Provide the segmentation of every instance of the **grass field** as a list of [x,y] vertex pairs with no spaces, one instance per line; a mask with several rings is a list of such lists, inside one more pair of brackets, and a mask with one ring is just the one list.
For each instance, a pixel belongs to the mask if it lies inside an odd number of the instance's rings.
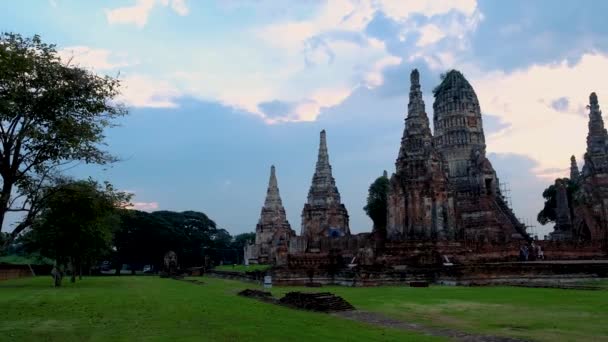
[[74,285],[66,281],[63,288],[51,288],[51,277],[29,278],[0,282],[0,340],[5,341],[225,341],[314,341],[322,340],[345,341],[438,341],[439,339],[402,331],[378,328],[328,315],[294,310],[237,296],[237,291],[256,285],[203,277],[205,284],[201,286],[169,279],[161,279],[157,277],[87,277]]
[[244,272],[260,271],[264,271],[270,268],[272,266],[266,265],[261,265],[253,264],[248,266],[242,265],[227,265],[217,266],[213,269],[220,271]]
[[[66,281],[64,288],[52,289],[50,277],[30,278],[0,282],[0,340],[30,341],[70,341],[143,340],[174,341],[191,340],[238,341],[244,340],[285,341],[339,340],[360,341],[435,341],[440,339],[392,329],[386,329],[341,319],[330,315],[293,310],[236,296],[241,289],[260,287],[255,284],[209,278],[195,278],[206,283],[201,286],[178,281],[151,277],[109,277],[87,278],[73,285]],[[433,327],[445,327],[470,332],[517,337],[540,341],[608,341],[608,290],[597,291],[517,288],[513,287],[435,287],[426,288],[392,287],[363,288],[325,287],[320,289],[283,287],[276,287],[271,290],[276,297],[293,290],[314,291],[331,291],[345,298],[360,310],[378,312],[404,321],[421,323]],[[608,281],[594,283],[608,287]]]
[[[446,327],[469,332],[516,337],[540,341],[608,341],[608,281],[598,281],[585,284],[605,287],[606,290],[596,291],[509,287],[453,287],[433,286],[429,288],[388,287],[372,288],[322,287],[323,291],[333,292],[345,298],[359,309],[384,313],[392,317],[436,327]],[[276,288],[272,291],[275,297],[297,289],[291,288]],[[298,288],[302,291],[316,291],[309,288]]]

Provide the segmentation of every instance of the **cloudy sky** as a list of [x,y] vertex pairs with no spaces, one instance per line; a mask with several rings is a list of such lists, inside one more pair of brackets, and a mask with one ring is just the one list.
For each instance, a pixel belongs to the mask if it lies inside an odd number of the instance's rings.
[[73,171],[78,178],[90,175],[135,193],[135,206],[143,210],[200,210],[234,234],[254,230],[264,198],[271,163],[276,165],[281,194],[293,229],[300,231],[300,216],[314,170],[320,129],[327,129],[330,158],[336,182],[349,213],[353,232],[369,231],[372,223],[363,212],[368,185],[385,170],[393,172],[403,126],[411,68],[419,68],[428,114],[432,115],[432,88],[439,83],[439,74],[453,68],[461,70],[476,89],[482,108],[489,155],[502,181],[509,184],[515,214],[537,226],[536,231],[542,234],[550,228],[535,224],[535,215],[542,206],[541,192],[556,176],[566,176],[572,153],[581,161],[585,146],[587,123],[585,106],[590,92],[597,91],[600,102],[608,98],[608,27],[605,23],[607,1],[345,0],[219,0],[215,1],[189,0],[22,0],[2,3],[0,30],[41,35],[46,42],[57,43],[61,55],[97,72],[117,76],[124,81],[123,100],[130,108],[130,115],[106,133],[110,149],[123,160],[109,168],[82,167]]

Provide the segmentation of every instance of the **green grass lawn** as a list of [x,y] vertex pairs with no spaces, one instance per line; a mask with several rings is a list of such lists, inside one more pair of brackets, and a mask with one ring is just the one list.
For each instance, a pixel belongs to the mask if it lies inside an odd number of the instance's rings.
[[[392,317],[433,326],[453,328],[464,331],[524,338],[540,341],[608,341],[608,289],[600,291],[570,290],[514,287],[451,287],[434,286],[427,288],[389,287],[366,288],[326,287],[319,289],[303,288],[296,289],[305,291],[329,291],[340,295],[359,309],[384,313]],[[295,288],[274,288],[272,292],[276,297]],[[597,281],[595,285],[608,285],[608,281]]]
[[298,311],[237,296],[237,291],[257,286],[253,284],[209,278],[196,278],[207,283],[201,286],[174,280],[155,277],[96,277],[86,278],[74,285],[66,281],[63,288],[52,288],[50,277],[27,278],[0,282],[0,341],[202,341],[421,341],[435,341],[439,339],[392,329],[384,329],[346,320],[326,314]]
[[242,265],[227,265],[217,266],[213,269],[215,270],[222,271],[243,272],[262,271],[264,271],[270,268],[272,266],[266,265],[261,265],[253,264],[248,266]]
[[[366,341],[407,340],[424,341],[437,339],[413,333],[381,328],[341,319],[330,315],[293,310],[236,296],[237,292],[245,288],[259,288],[256,284],[202,277],[197,279],[206,282],[202,286],[156,277],[107,277],[87,278],[73,285],[66,281],[64,288],[52,289],[50,276],[0,282],[0,340],[64,341],[149,340],[165,341],[198,340],[230,341],[253,340],[283,341],[333,340]],[[608,290],[595,291],[521,288],[517,287],[446,287],[435,286],[428,288],[390,287],[360,288],[336,287],[311,288],[273,287],[272,292],[277,297],[289,291],[331,291],[343,297],[359,309],[383,313],[394,318],[434,326],[493,335],[502,335],[541,341],[608,341]],[[596,284],[608,284],[606,280]]]

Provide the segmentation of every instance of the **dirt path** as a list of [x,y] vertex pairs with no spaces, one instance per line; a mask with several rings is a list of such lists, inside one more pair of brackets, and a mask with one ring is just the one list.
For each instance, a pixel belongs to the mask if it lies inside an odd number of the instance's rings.
[[417,324],[394,319],[379,313],[356,310],[352,311],[346,311],[333,313],[333,315],[356,321],[383,327],[413,331],[429,335],[441,337],[446,337],[454,341],[479,342],[520,342],[525,340],[512,338],[487,335],[478,335],[450,329],[433,328]]

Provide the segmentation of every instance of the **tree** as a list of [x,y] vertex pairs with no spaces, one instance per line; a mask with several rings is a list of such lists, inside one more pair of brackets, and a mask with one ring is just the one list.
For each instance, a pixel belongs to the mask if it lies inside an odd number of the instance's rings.
[[36,250],[43,256],[53,259],[59,269],[69,265],[72,272],[72,282],[74,282],[76,273],[81,273],[83,264],[92,264],[104,253],[108,251],[114,230],[118,223],[117,209],[128,204],[131,195],[116,191],[109,183],[101,185],[90,179],[85,181],[69,181],[59,185],[48,195],[44,206],[28,234],[26,240],[31,250]]
[[234,257],[234,252],[228,254],[232,238],[226,230],[217,227],[214,221],[203,213],[194,211],[175,212],[171,211],[158,211],[150,213],[126,210],[121,215],[120,229],[117,230],[114,236],[114,244],[116,248],[117,268],[124,263],[131,264],[133,270],[137,265],[152,264],[157,268],[161,266],[164,254],[171,250],[177,254],[180,267],[197,266],[203,265],[206,255],[214,262],[218,262],[230,254]]
[[242,233],[234,236],[230,245],[230,248],[234,250],[237,257],[236,264],[244,260],[244,247],[248,244],[255,241],[256,232],[251,232],[249,233]]
[[367,200],[367,205],[363,208],[368,216],[372,219],[374,226],[374,231],[382,234],[386,232],[387,216],[387,202],[390,183],[386,172],[385,170],[383,176],[379,177],[370,185]]
[[15,239],[22,231],[33,223],[38,212],[45,206],[44,201],[53,180],[67,165],[78,162],[104,164],[115,161],[115,158],[102,149],[104,138],[103,130],[112,125],[113,120],[127,113],[126,109],[114,101],[119,94],[120,81],[114,78],[98,76],[87,70],[60,60],[54,45],[44,44],[37,35],[27,39],[18,34],[1,33],[0,38],[0,174],[2,181],[0,192],[0,230],[4,223],[7,211],[23,213],[24,217],[5,241],[5,246]]
[[537,217],[537,221],[543,225],[551,222],[555,222],[556,218],[557,196],[557,190],[556,185],[558,181],[562,181],[566,186],[569,207],[571,212],[571,216],[573,216],[573,194],[578,190],[578,185],[574,182],[567,178],[560,179],[556,179],[554,183],[544,190],[542,195],[545,200],[544,206],[542,210],[538,213]]

